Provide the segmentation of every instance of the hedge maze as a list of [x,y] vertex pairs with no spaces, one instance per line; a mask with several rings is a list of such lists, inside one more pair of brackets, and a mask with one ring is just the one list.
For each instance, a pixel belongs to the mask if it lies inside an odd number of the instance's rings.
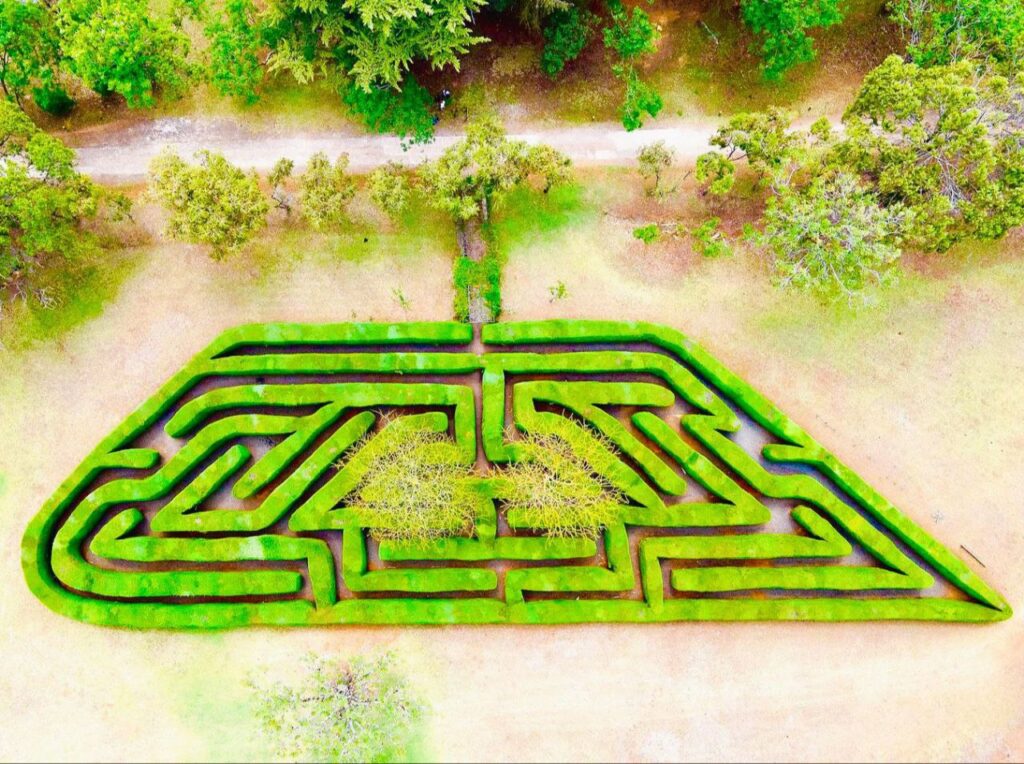
[[[1009,606],[958,558],[937,543],[779,411],[690,340],[675,331],[647,324],[553,321],[472,326],[452,323],[243,326],[226,332],[129,417],[76,469],[32,522],[23,541],[23,565],[30,587],[51,609],[86,622],[115,626],[181,628],[308,624],[558,623],[599,621],[927,619],[988,622],[1010,617]],[[423,542],[374,538],[372,520],[348,501],[373,460],[382,458],[379,440],[387,429],[398,436],[422,429],[446,435],[472,473],[472,527]],[[504,503],[500,465],[516,464],[525,432],[552,435],[593,455],[592,469],[624,496],[617,518],[591,537],[563,537],[531,527]]]

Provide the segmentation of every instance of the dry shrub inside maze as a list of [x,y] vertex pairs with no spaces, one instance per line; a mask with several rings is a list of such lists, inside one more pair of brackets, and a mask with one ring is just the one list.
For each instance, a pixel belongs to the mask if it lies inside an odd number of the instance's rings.
[[[189,363],[97,447],[32,521],[23,541],[23,567],[33,592],[54,610],[91,623],[132,627],[219,628],[256,624],[555,623],[598,621],[920,619],[991,622],[1009,617],[1009,605],[974,573],[751,388],[678,332],[649,324],[552,321],[472,326],[454,323],[243,326],[227,332]],[[379,450],[374,445],[384,428],[427,430],[448,436],[473,473],[471,527],[424,542],[381,537],[350,499]],[[503,503],[500,467],[520,460],[524,432],[556,437],[587,456],[596,473],[626,499],[596,537],[565,536],[530,527]]]

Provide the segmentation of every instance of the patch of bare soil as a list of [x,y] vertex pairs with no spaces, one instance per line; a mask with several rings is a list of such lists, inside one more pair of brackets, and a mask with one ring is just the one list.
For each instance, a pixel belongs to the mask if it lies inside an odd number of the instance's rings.
[[[337,656],[394,648],[431,705],[430,750],[439,759],[638,761],[723,759],[1018,760],[1024,755],[1024,622],[1019,616],[996,625],[892,624],[681,624],[654,626],[261,629],[209,634],[135,632],[91,627],[53,614],[27,591],[20,568],[20,538],[28,520],[104,434],[223,329],[248,321],[426,320],[449,317],[450,257],[379,254],[355,262],[323,256],[295,262],[267,284],[252,285],[244,268],[214,263],[188,247],[156,250],[102,315],[66,337],[61,350],[51,345],[9,357],[0,368],[0,649],[7,668],[0,675],[0,760],[187,759],[265,759],[243,682],[252,671],[286,673],[309,650]],[[811,300],[775,292],[740,258],[652,282],[638,278],[618,259],[631,237],[624,227],[603,222],[509,254],[504,300],[513,319],[577,316],[658,321],[689,333],[813,434],[900,508],[959,555],[962,544],[986,566],[961,556],[1020,611],[1024,600],[1024,518],[1018,510],[1024,400],[1015,381],[1024,377],[1024,270],[1018,261],[964,268],[956,275],[962,291],[953,301],[947,281],[914,281],[879,308],[852,318],[818,309]],[[569,296],[551,303],[547,285],[564,279]],[[404,289],[414,307],[406,312],[391,297],[394,286]]]

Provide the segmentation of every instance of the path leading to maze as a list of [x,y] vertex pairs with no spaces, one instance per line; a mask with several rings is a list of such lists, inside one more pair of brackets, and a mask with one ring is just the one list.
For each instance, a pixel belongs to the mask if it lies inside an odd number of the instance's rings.
[[[186,157],[204,149],[224,154],[229,161],[243,168],[267,172],[279,158],[288,157],[302,167],[315,152],[324,152],[333,157],[345,151],[349,154],[353,171],[367,171],[391,161],[414,165],[434,158],[463,137],[461,132],[443,132],[431,143],[403,149],[400,139],[390,136],[336,132],[299,132],[286,134],[251,129],[232,119],[159,118],[124,126],[115,125],[79,131],[62,137],[77,150],[79,170],[97,180],[114,183],[138,181],[144,178],[150,161],[166,147]],[[534,143],[545,143],[567,154],[579,165],[620,165],[634,162],[639,147],[662,139],[682,159],[692,159],[709,149],[708,140],[718,126],[714,122],[679,122],[668,126],[647,128],[629,133],[615,123],[547,129],[511,130],[511,137]]]

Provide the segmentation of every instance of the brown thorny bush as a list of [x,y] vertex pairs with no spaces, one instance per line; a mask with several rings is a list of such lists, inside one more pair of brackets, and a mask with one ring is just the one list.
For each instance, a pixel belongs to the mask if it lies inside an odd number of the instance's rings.
[[[358,512],[375,539],[420,542],[446,537],[471,535],[481,499],[477,489],[483,478],[461,459],[458,448],[447,433],[394,427],[387,423],[378,433],[365,437],[339,466],[344,467],[365,448],[373,449],[364,472],[346,503]],[[555,434],[525,434],[516,440],[522,457],[515,463],[495,469],[496,494],[506,512],[515,512],[520,525],[541,530],[548,537],[598,537],[602,528],[614,522],[627,498],[594,467],[615,448],[603,435],[589,431],[570,442]]]

